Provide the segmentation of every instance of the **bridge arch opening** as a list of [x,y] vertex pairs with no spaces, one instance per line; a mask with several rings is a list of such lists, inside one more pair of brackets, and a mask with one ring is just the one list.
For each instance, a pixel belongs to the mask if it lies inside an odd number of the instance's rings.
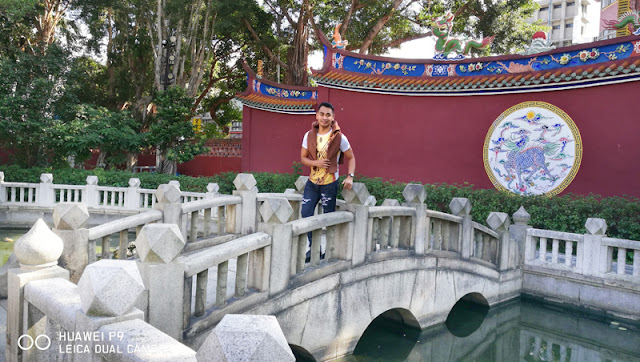
[[467,337],[477,330],[482,324],[490,308],[486,299],[479,293],[469,293],[458,300],[451,310],[446,320],[445,324],[451,334],[458,337]]
[[403,360],[407,358],[417,342],[421,332],[419,324],[414,315],[408,310],[400,308],[396,308],[387,311],[381,314],[371,322],[360,338],[353,353],[354,356],[365,356],[379,360]]
[[302,347],[297,345],[289,344],[289,346],[291,349],[297,362],[316,362],[316,360],[306,349]]

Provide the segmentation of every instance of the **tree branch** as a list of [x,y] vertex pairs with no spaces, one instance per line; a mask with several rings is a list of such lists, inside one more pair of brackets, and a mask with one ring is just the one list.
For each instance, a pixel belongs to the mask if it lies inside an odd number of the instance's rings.
[[258,35],[251,26],[248,21],[244,18],[243,17],[242,21],[254,38],[261,46],[270,58],[273,61],[279,64],[286,69],[289,69],[288,65],[275,56],[271,50],[267,47],[266,47]]
[[369,33],[363,42],[359,50],[360,53],[362,54],[366,53],[376,35],[379,33],[392,16],[395,10],[402,2],[402,0],[394,0],[392,5],[388,12],[378,20]]

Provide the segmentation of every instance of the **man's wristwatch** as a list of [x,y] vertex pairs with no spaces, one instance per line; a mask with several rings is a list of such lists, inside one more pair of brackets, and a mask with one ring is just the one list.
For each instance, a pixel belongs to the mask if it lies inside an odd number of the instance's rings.
[[347,175],[353,178],[355,178],[355,174],[354,173],[350,173]]

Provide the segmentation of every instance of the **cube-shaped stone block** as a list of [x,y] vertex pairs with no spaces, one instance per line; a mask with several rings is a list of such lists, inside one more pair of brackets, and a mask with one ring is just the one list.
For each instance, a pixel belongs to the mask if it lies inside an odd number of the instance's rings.
[[407,184],[403,191],[403,196],[408,204],[422,204],[426,198],[427,195],[423,185],[419,184]]
[[515,224],[524,225],[528,223],[531,218],[530,214],[529,214],[523,206],[522,206],[513,214],[512,218]]
[[55,228],[59,230],[76,230],[85,226],[90,216],[86,205],[82,203],[59,203],[54,208],[52,216]]
[[198,351],[196,357],[197,361],[218,361],[222,362],[231,361],[294,362],[295,358],[275,317],[263,315],[239,315],[227,314],[208,336]]
[[367,199],[364,204],[366,206],[376,206],[377,200],[374,195],[370,195]]
[[86,184],[89,185],[98,185],[99,180],[97,176],[93,175],[89,175],[91,176],[87,176],[86,180]]
[[345,201],[350,204],[361,205],[365,204],[370,195],[366,186],[364,183],[354,182],[352,189],[343,189],[341,193],[342,196]]
[[53,181],[53,175],[50,173],[42,173],[40,179],[42,184],[43,183],[52,183]]
[[588,218],[585,224],[588,233],[594,235],[605,235],[607,228],[607,224],[605,219],[597,218]]
[[471,203],[469,199],[465,198],[453,198],[449,206],[452,213],[457,216],[466,216],[470,215],[471,209]]
[[138,178],[130,178],[128,182],[129,187],[140,187],[141,183],[140,179]]
[[167,184],[163,184],[158,186],[158,188],[155,193],[157,199],[159,203],[167,204],[172,203],[176,203],[180,202],[181,198],[181,192],[178,186]]
[[259,210],[260,213],[264,222],[269,223],[275,223],[282,224],[287,222],[293,213],[293,209],[287,199],[283,198],[267,198],[262,204]]
[[500,212],[491,212],[487,218],[487,223],[492,230],[499,232],[503,232],[508,230],[509,224],[509,218],[508,214]]
[[179,188],[180,188],[180,182],[177,180],[171,180],[167,183],[170,185],[173,185]]
[[185,245],[185,241],[180,230],[176,224],[165,224],[159,223],[146,225],[140,230],[135,243],[137,252],[143,262],[156,263],[162,263],[167,264],[173,261],[182,251]]
[[135,261],[104,259],[88,265],[78,283],[78,289],[82,306],[85,314],[92,316],[114,317],[123,315],[133,309],[136,301],[145,288]]
[[399,201],[396,199],[386,199],[382,202],[381,206],[401,206]]
[[207,188],[206,186],[207,192],[214,193],[218,193],[220,188],[218,184],[216,183],[208,183]]
[[294,189],[290,188],[286,189],[285,188],[284,194],[293,195],[291,194],[295,194],[298,192]]
[[57,234],[53,233],[42,219],[38,219],[31,229],[16,241],[14,247],[14,252],[20,264],[21,265],[30,268],[44,267],[58,264],[56,260],[61,256],[64,246],[62,239]]
[[241,191],[249,191],[253,189],[256,185],[257,183],[254,176],[252,174],[248,173],[241,173],[236,176],[236,177],[233,182],[235,187],[236,187],[236,190]]
[[303,194],[305,186],[309,178],[308,176],[299,176],[297,180],[295,181],[295,185],[298,192],[298,193]]

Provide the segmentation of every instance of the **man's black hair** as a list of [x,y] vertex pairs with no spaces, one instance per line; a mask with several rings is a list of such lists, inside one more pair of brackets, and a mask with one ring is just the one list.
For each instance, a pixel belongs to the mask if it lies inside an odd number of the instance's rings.
[[318,110],[322,107],[326,107],[331,109],[334,114],[335,112],[334,108],[332,104],[327,102],[323,102],[318,106],[317,110]]

